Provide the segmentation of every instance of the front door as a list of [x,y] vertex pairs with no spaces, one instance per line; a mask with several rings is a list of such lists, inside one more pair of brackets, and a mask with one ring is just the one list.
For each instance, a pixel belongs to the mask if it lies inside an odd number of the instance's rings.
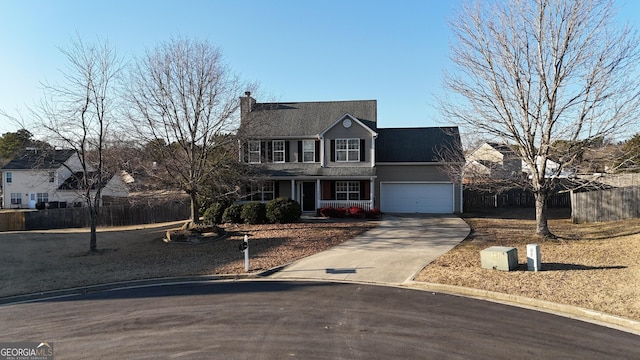
[[303,212],[312,212],[316,211],[316,182],[303,182],[302,185],[302,204],[301,204]]

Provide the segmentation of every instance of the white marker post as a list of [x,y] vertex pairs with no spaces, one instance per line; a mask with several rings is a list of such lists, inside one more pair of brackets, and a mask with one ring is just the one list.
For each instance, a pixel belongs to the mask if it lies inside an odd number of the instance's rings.
[[245,260],[245,272],[249,272],[249,254],[248,239],[248,235],[245,235],[244,238],[243,245],[243,249]]

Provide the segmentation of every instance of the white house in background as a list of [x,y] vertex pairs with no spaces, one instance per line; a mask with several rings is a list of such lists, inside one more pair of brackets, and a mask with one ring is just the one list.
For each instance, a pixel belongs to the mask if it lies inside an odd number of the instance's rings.
[[[85,200],[82,194],[78,189],[78,181],[82,175],[82,169],[80,160],[75,150],[63,149],[49,150],[27,149],[1,168],[2,184],[2,208],[27,208],[34,209],[38,203],[45,204],[49,207],[85,206]],[[102,196],[121,197],[128,197],[128,190],[120,174],[115,174],[102,188]]]
[[[548,158],[546,162],[545,174],[545,178],[571,178],[576,176],[575,172],[571,170],[562,169],[560,164]],[[532,176],[530,167],[523,162],[522,163],[522,171],[527,174],[530,179]],[[542,161],[540,157],[536,157],[536,165],[539,169],[542,165]]]

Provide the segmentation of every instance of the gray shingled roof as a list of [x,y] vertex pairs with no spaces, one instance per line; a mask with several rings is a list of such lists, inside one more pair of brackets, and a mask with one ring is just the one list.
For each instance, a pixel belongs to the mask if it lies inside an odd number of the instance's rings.
[[255,136],[269,138],[295,136],[304,137],[317,135],[347,113],[353,116],[375,131],[377,119],[377,107],[376,100],[358,100],[356,101],[299,102],[277,103],[257,103],[242,122],[245,130]]
[[41,169],[57,169],[67,160],[73,155],[75,154],[75,150],[67,149],[58,149],[54,150],[25,150],[19,154],[1,169],[4,170],[18,170]]
[[459,132],[457,127],[431,127],[427,128],[393,128],[377,129],[378,135],[376,142],[376,163],[385,162],[431,162],[450,161],[463,162],[464,158],[461,146]]

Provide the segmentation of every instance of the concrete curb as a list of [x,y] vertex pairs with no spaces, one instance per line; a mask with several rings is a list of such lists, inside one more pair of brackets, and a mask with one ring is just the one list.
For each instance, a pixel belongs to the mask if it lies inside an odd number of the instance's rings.
[[410,281],[400,285],[409,288],[430,291],[479,299],[536,310],[591,323],[635,334],[640,336],[640,321],[638,321],[593,310],[526,297],[506,294],[484,290],[442,284]]

